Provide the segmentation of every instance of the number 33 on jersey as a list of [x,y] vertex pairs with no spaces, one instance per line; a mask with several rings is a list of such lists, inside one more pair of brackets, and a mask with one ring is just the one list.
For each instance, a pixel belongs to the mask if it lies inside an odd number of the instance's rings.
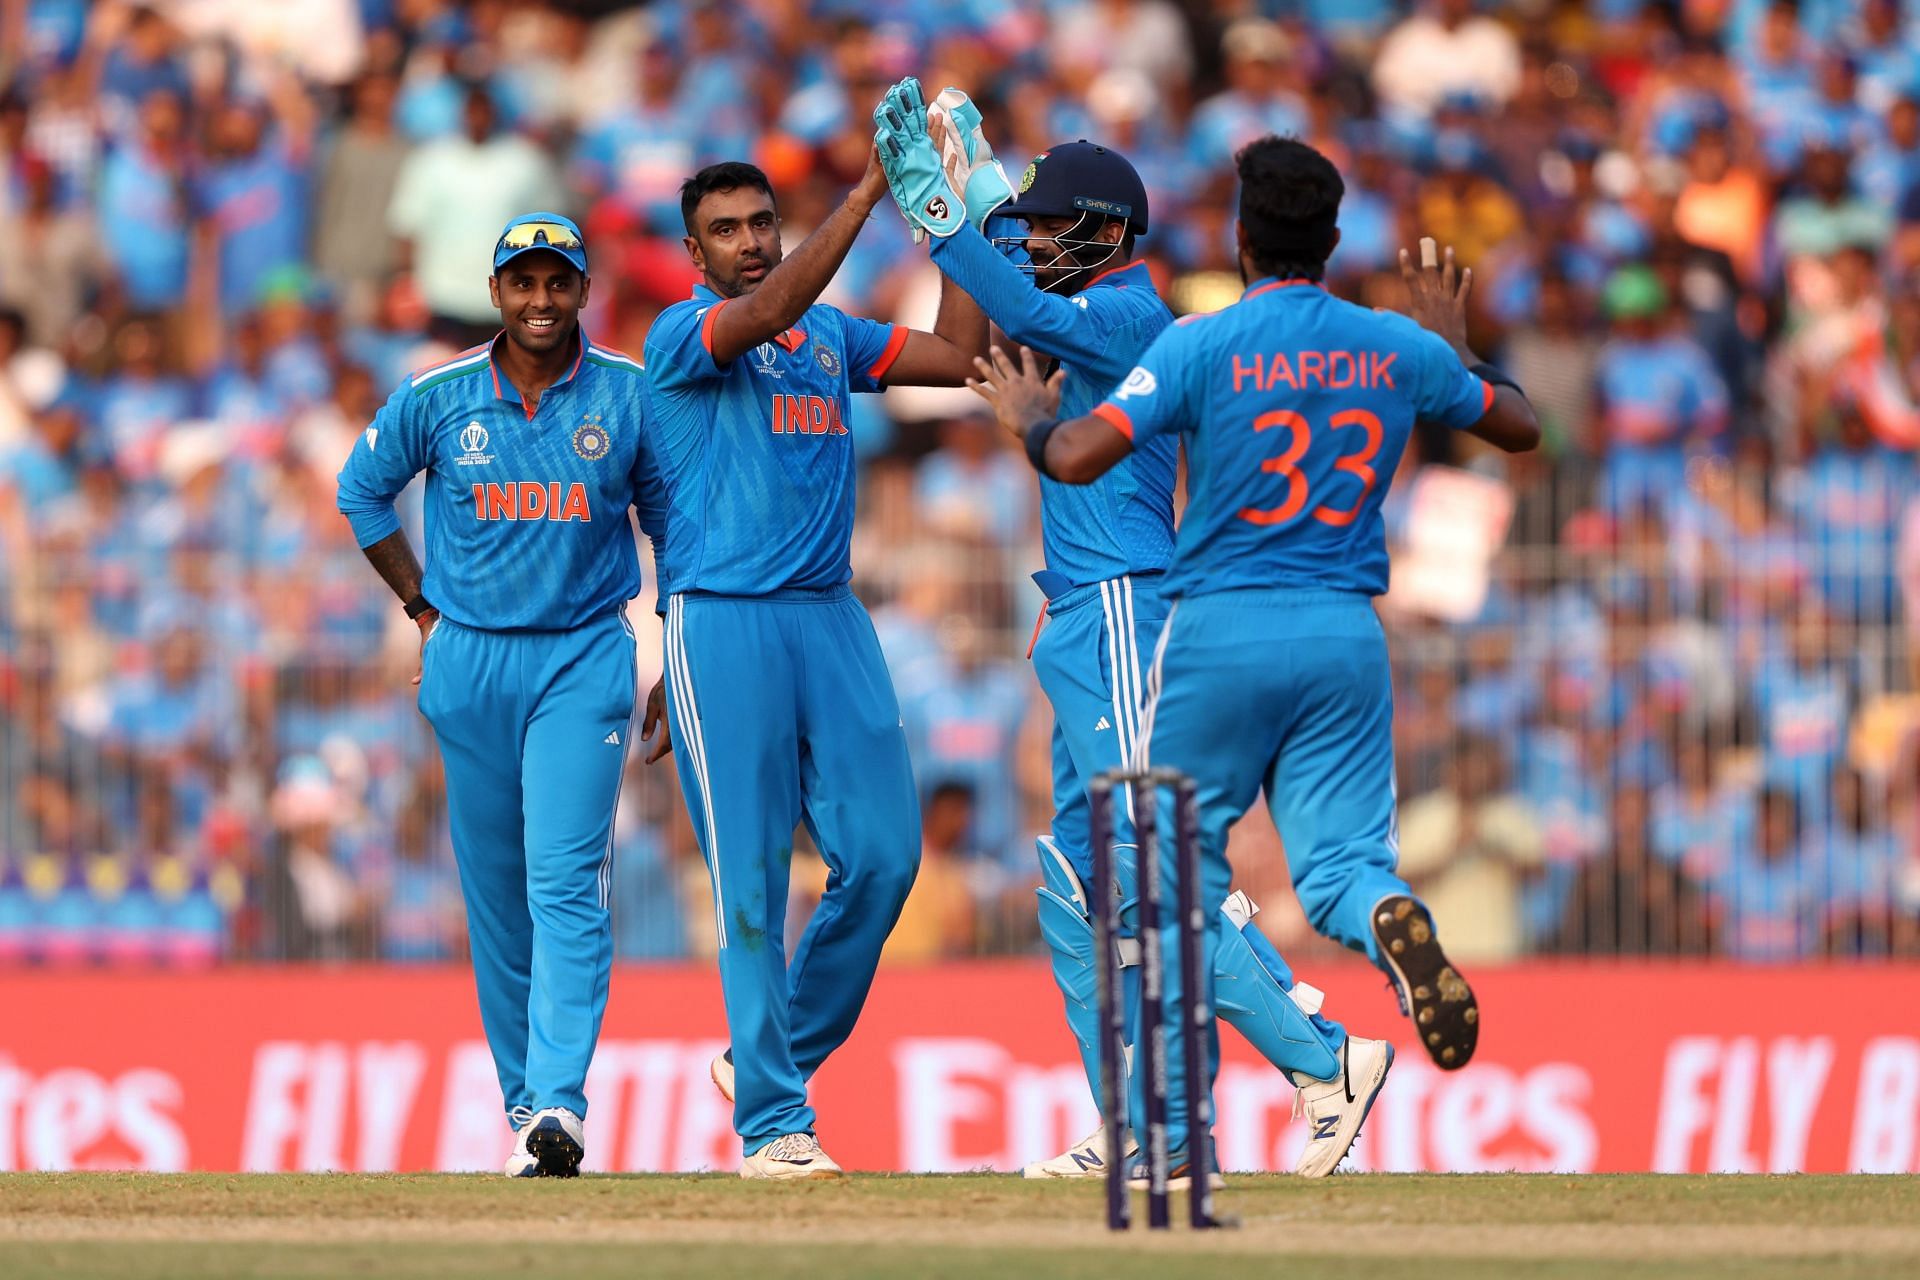
[[1186,437],[1190,495],[1167,585],[1169,595],[1186,596],[1245,587],[1325,588],[1377,595],[1386,591],[1388,570],[1381,504],[1417,417],[1462,431],[1478,422],[1492,403],[1493,388],[1468,370],[1445,341],[1401,315],[1376,312],[1341,301],[1310,281],[1268,279],[1252,285],[1238,302],[1220,312],[1184,318],[1164,332],[1096,414],[1140,445],[1174,431]]

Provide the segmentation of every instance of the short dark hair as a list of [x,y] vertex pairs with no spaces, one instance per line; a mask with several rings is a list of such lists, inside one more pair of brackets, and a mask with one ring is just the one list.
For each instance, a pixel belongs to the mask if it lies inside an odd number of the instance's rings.
[[775,198],[770,182],[764,172],[756,166],[746,162],[728,161],[707,166],[686,180],[681,187],[681,205],[684,226],[688,235],[696,235],[694,217],[699,204],[708,194],[750,188],[764,192],[772,202]]
[[1254,264],[1269,274],[1320,280],[1334,245],[1339,205],[1344,195],[1344,183],[1334,165],[1319,151],[1296,138],[1268,135],[1247,145],[1234,157],[1241,186],[1239,213]]

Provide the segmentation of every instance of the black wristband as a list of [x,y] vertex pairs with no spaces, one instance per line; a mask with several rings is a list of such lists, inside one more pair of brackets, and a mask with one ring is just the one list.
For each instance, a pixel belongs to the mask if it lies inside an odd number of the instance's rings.
[[1025,445],[1028,458],[1037,472],[1049,478],[1053,478],[1046,464],[1045,457],[1046,444],[1053,431],[1061,425],[1060,420],[1056,418],[1049,418],[1035,424],[1029,428],[1025,436]]
[[1491,385],[1510,387],[1525,400],[1526,396],[1523,388],[1495,365],[1484,361],[1471,367],[1469,371]]
[[436,610],[422,593],[417,593],[403,605],[407,618],[416,621],[427,612]]

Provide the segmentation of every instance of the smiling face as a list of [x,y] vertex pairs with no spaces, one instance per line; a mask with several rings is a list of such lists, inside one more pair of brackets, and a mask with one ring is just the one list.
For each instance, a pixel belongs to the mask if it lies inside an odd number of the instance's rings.
[[557,252],[541,250],[520,254],[502,266],[489,282],[492,303],[498,308],[509,340],[532,355],[545,355],[571,342],[579,312],[587,301],[590,281]]
[[779,220],[771,193],[751,186],[709,192],[698,202],[692,221],[694,232],[683,239],[693,264],[702,272],[708,286],[725,299],[752,293],[783,258]]

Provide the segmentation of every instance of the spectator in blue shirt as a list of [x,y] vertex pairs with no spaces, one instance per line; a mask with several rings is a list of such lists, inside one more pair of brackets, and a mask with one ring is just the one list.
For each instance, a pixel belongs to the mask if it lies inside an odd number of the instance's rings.
[[191,220],[188,206],[184,100],[168,90],[149,95],[140,106],[138,130],[109,149],[101,170],[95,209],[109,261],[117,274],[129,305],[141,311],[164,311],[184,304],[188,276]]
[[1819,945],[1824,875],[1819,847],[1809,848],[1800,805],[1791,787],[1770,784],[1761,791],[1757,806],[1756,840],[1750,847],[1739,850],[1726,872],[1710,886],[1726,917],[1723,939],[1727,953],[1744,960],[1789,960],[1813,955]]
[[[1248,143],[1267,134],[1304,135],[1312,123],[1305,100],[1288,85],[1288,69],[1293,44],[1279,24],[1258,18],[1243,19],[1228,27],[1221,41],[1226,89],[1201,103],[1194,113],[1187,145],[1188,159],[1208,180],[1232,175],[1234,155]],[[1349,210],[1343,203],[1343,228]]]
[[276,272],[303,264],[308,249],[309,145],[304,123],[283,114],[271,127],[260,105],[235,101],[220,108],[209,132],[213,158],[197,184],[197,203],[211,227],[218,246],[219,303],[223,314],[234,316],[258,304],[263,283]]
[[1660,509],[1683,490],[1687,455],[1713,446],[1725,427],[1729,409],[1728,391],[1703,350],[1690,338],[1672,331],[1667,322],[1669,299],[1665,288],[1650,268],[1636,266],[1619,269],[1608,281],[1603,300],[1615,334],[1597,358],[1596,381],[1606,448],[1603,503],[1617,511],[1651,504]]

